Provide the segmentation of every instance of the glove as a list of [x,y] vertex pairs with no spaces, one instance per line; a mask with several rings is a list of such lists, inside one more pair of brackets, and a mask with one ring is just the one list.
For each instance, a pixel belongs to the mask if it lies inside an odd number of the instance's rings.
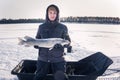
[[56,49],[63,49],[63,46],[60,44],[55,44],[53,48]]

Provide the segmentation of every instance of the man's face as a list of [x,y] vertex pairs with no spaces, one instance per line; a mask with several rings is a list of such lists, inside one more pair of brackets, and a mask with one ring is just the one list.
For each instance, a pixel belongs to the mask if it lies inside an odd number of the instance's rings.
[[53,10],[49,10],[48,13],[48,17],[50,21],[54,21],[55,20],[57,16],[57,12]]

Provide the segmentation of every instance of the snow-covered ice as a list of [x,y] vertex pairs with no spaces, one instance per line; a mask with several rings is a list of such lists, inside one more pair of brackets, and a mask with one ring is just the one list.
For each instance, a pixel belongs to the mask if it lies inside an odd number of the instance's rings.
[[[99,51],[102,52],[113,60],[114,62],[109,68],[107,72],[101,77],[100,76],[100,80],[104,80],[104,78],[110,78],[109,80],[118,80],[120,79],[120,53],[119,55],[120,49],[120,25],[108,25],[86,24],[82,24],[64,23],[67,25],[69,32],[69,34],[72,40],[72,45],[73,49],[72,53],[67,53],[66,57],[65,55],[66,60],[75,61],[79,60],[94,53]],[[17,78],[15,75],[11,75],[11,71],[21,60],[25,59],[29,59],[36,60],[38,55],[37,50],[32,47],[28,47],[20,46],[18,44],[18,37],[23,37],[27,35],[33,37],[35,37],[37,30],[39,24],[0,24],[0,80],[17,80]]]

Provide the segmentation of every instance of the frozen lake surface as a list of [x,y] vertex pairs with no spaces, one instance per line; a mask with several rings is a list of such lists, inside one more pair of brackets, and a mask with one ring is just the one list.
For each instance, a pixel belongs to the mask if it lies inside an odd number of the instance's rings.
[[[110,74],[109,77],[118,76],[120,79],[120,25],[110,25],[86,24],[82,24],[64,23],[67,25],[69,32],[70,38],[71,36],[73,50],[72,53],[67,53],[66,57],[65,55],[66,60],[79,60],[87,56],[99,51],[102,52],[109,57],[111,57],[112,58],[114,62],[110,67],[110,69],[113,69],[118,70],[118,71]],[[38,55],[37,52],[37,50],[32,47],[28,47],[20,46],[18,44],[18,37],[23,37],[27,35],[33,37],[35,37],[39,24],[0,24],[0,80],[14,80],[18,79],[15,77],[17,76],[11,75],[10,71],[23,59],[29,59],[36,60]],[[119,71],[119,75],[118,74]]]

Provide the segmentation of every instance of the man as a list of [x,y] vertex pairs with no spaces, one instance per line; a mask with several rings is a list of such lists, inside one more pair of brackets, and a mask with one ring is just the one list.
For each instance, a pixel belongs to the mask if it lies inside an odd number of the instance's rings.
[[[36,46],[33,46],[37,49],[39,49],[39,55],[37,63],[37,69],[36,74],[34,78],[34,80],[43,80],[48,72],[50,67],[51,67],[52,71],[54,75],[54,79],[57,80],[65,80],[66,78],[65,73],[64,75],[65,71],[66,67],[65,68],[66,63],[64,57],[63,58],[64,54],[64,46],[60,45],[61,44],[57,44],[53,47],[54,48],[50,50],[49,48],[44,48]],[[57,6],[55,5],[52,5],[48,6],[48,7],[46,11],[46,19],[45,23],[41,24],[39,27],[36,37],[37,39],[50,38],[60,38],[68,40],[71,42],[70,37],[69,39],[68,31],[67,27],[59,22],[59,10]],[[70,49],[68,50],[71,51],[71,49],[70,44],[66,46]],[[61,79],[59,78],[60,76],[61,78]]]

